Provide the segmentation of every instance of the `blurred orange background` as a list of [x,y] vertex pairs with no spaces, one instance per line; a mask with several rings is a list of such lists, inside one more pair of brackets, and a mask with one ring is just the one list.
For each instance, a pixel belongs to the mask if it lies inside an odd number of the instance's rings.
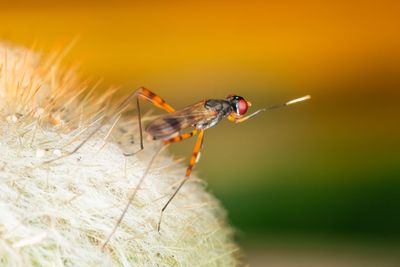
[[[399,123],[400,71],[400,1],[278,1],[173,1],[123,2],[91,1],[83,3],[79,1],[15,1],[11,4],[0,4],[0,36],[2,40],[31,47],[44,52],[74,43],[65,60],[66,64],[80,63],[82,75],[103,80],[103,88],[118,84],[125,95],[141,85],[149,87],[178,109],[205,98],[223,98],[233,92],[253,102],[254,109],[278,103],[307,94],[312,94],[312,100],[286,109],[263,114],[243,124],[236,125],[226,122],[206,132],[204,151],[196,170],[209,184],[209,189],[220,198],[229,211],[229,218],[239,230],[238,239],[248,251],[249,262],[261,266],[264,259],[280,266],[300,266],[285,258],[299,247],[306,248],[299,258],[308,266],[393,266],[400,262],[398,254],[400,237],[400,127]],[[194,142],[187,141],[172,148],[175,155],[189,155]],[[336,251],[333,257],[314,249],[310,243],[317,244],[329,252]],[[349,250],[356,251],[347,258],[342,256]]]

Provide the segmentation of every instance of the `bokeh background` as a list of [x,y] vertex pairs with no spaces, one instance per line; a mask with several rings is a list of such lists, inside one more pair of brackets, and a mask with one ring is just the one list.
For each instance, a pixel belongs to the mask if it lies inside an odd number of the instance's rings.
[[[180,108],[205,98],[222,98],[231,93],[242,95],[252,102],[254,109],[278,103],[307,94],[313,95],[311,101],[261,115],[243,124],[222,123],[206,132],[204,151],[196,170],[227,209],[229,219],[237,230],[237,240],[245,248],[247,262],[254,266],[400,266],[400,1],[198,1],[148,1],[144,3],[105,1],[40,1],[16,1],[0,4],[0,39],[46,51],[76,43],[66,56],[65,64],[79,64],[83,75],[103,80],[102,89],[118,84],[125,95],[141,85],[151,88],[174,106]],[[189,155],[194,144],[191,140],[174,146],[172,152],[176,157]]]

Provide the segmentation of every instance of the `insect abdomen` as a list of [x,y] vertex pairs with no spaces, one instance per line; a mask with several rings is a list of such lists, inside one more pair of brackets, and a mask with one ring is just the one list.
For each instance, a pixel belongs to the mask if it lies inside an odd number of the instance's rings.
[[179,119],[169,117],[165,118],[161,117],[161,118],[155,120],[148,125],[145,129],[146,132],[150,135],[151,135],[154,140],[159,139],[165,139],[178,132],[181,128]]

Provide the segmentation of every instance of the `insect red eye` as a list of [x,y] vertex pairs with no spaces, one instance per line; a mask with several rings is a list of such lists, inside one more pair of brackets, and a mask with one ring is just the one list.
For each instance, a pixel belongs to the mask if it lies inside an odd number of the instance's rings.
[[248,104],[247,103],[244,99],[240,99],[237,104],[237,110],[239,114],[239,115],[243,115],[247,112],[248,108]]

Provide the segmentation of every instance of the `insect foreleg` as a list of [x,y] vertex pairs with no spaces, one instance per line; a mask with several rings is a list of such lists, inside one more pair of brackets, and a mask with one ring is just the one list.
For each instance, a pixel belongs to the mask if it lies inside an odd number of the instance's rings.
[[238,118],[234,118],[233,121],[237,123],[243,122],[260,113],[261,112],[266,111],[266,109],[262,109],[258,110],[247,116]]
[[204,133],[204,129],[203,129],[199,131],[199,132],[195,145],[189,164],[188,168],[187,168],[185,176],[177,188],[171,196],[164,206],[161,211],[160,217],[158,225],[158,231],[160,231],[160,229],[163,213],[166,209],[172,200],[176,195],[189,178],[193,168],[197,160],[200,151],[202,147]]

